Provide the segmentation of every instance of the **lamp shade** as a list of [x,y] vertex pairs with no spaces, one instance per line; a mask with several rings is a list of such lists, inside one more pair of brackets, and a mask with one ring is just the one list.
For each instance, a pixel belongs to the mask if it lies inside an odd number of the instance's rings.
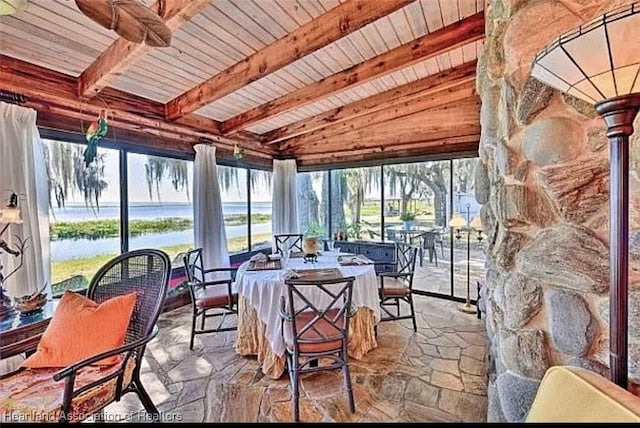
[[0,0],[0,15],[8,15],[13,14],[25,9],[27,6],[27,0]]
[[8,207],[0,211],[0,223],[19,224],[23,222],[21,217],[20,210],[16,207]]
[[640,3],[636,2],[630,6],[614,10],[559,37],[536,56],[532,68],[531,75],[542,82],[561,91],[593,104],[616,97],[640,92]]
[[471,221],[470,226],[472,229],[477,230],[482,230],[482,223],[480,217],[481,216],[475,216]]
[[454,213],[452,217],[449,222],[449,227],[454,228],[461,228],[466,226],[466,222],[464,218],[461,217],[458,213]]
[[18,197],[16,193],[12,193],[10,197],[9,202],[5,208],[6,209],[0,210],[0,223],[19,224],[23,222],[20,214],[20,210],[18,207]]

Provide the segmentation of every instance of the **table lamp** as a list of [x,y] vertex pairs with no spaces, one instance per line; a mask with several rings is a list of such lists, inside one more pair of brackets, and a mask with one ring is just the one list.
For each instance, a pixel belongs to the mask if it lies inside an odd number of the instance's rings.
[[545,84],[592,104],[605,121],[610,144],[610,351],[610,368],[611,380],[625,389],[627,385],[628,250],[628,224],[629,198],[628,194],[629,150],[629,137],[633,132],[633,121],[640,107],[640,3],[635,3],[629,6],[612,11],[559,37],[535,57],[531,75]]

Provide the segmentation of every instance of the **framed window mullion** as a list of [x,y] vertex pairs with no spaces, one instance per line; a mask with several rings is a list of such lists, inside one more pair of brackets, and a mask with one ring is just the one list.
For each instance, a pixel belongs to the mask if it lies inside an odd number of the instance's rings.
[[127,151],[121,149],[119,152],[119,174],[120,180],[119,185],[120,199],[120,239],[121,253],[129,252],[129,214],[128,191],[128,174]]
[[247,225],[248,243],[247,241],[248,247],[248,251],[251,252],[253,248],[252,243],[252,220],[251,213],[252,215],[251,204],[251,179],[252,169],[248,168],[247,171],[246,189],[247,195]]
[[381,220],[381,227],[380,231],[381,235],[381,239],[384,243],[385,239],[385,232],[384,234],[385,226],[385,220],[384,216],[385,208],[385,199],[384,176],[384,165],[381,164],[380,167],[380,183],[379,183],[381,195],[380,202],[380,206],[381,214],[380,212]]

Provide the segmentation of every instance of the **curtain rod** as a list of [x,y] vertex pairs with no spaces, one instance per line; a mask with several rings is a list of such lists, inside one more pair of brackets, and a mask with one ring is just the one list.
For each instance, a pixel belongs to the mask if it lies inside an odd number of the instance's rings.
[[4,90],[0,90],[0,101],[3,101],[15,104],[22,104],[26,102],[26,97],[22,94]]

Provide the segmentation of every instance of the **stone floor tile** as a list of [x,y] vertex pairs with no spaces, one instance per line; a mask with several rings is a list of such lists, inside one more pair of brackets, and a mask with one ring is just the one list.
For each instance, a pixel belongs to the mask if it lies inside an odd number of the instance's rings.
[[[430,363],[430,367],[435,370],[443,372],[452,374],[459,377],[460,373],[458,366],[458,360],[451,360],[439,359],[433,358]],[[459,349],[458,347],[454,349]]]
[[431,375],[431,383],[432,385],[440,387],[458,391],[463,391],[464,387],[460,379],[452,374],[446,373],[439,371],[433,371]]
[[484,362],[462,355],[460,361],[460,368],[463,372],[479,376],[486,373],[486,366]]
[[457,347],[452,347],[439,346],[437,349],[439,356],[445,359],[448,359],[459,360],[459,359],[461,355],[461,349]]
[[485,345],[480,346],[472,345],[462,350],[462,355],[467,356],[480,361],[484,361],[487,353],[487,346]]
[[455,391],[447,390],[443,389],[440,396],[439,404],[439,408],[459,418],[465,422],[479,422],[486,421],[487,402],[486,397],[480,397],[476,395]]

